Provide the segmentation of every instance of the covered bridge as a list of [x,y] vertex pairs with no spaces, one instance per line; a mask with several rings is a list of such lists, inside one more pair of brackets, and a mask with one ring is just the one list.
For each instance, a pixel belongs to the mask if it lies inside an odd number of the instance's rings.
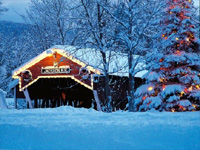
[[[28,107],[34,108],[45,107],[57,107],[63,105],[70,105],[74,107],[83,107],[88,108],[92,107],[100,111],[105,98],[104,93],[104,76],[103,65],[100,52],[93,49],[78,49],[72,46],[63,46],[57,45],[45,51],[34,58],[28,62],[22,65],[14,70],[12,76],[15,80],[10,84],[11,88],[14,89],[15,104],[15,108],[17,108],[17,98],[25,98],[28,103]],[[126,105],[127,101],[128,79],[128,68],[127,55],[125,54],[113,52],[109,52],[109,73],[111,84],[113,102],[115,106],[115,109],[124,109]],[[142,83],[142,79],[140,77],[147,71],[142,71],[135,75],[135,86],[137,87]]]

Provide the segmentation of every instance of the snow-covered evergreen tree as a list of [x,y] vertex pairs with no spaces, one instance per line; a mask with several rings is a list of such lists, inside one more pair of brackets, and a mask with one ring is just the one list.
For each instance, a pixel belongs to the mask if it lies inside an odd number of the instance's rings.
[[166,0],[166,7],[163,11],[163,16],[160,22],[161,26],[161,29],[157,36],[160,40],[157,45],[157,49],[153,56],[149,65],[149,72],[145,76],[146,84],[139,87],[135,93],[136,98],[134,106],[135,105],[139,111],[146,111],[151,109],[155,109],[161,111],[189,111],[200,110],[200,59],[199,55],[200,49],[200,42],[199,38],[197,34],[199,27],[195,22],[193,18],[193,8],[194,8],[192,0]]

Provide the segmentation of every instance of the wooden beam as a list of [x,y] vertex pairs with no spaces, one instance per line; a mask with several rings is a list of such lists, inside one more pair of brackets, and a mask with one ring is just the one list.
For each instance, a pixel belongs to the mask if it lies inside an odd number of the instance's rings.
[[31,101],[28,90],[26,87],[23,91],[25,97],[27,102],[28,102],[30,110],[31,109],[33,109],[33,107],[31,103]]
[[17,90],[16,92],[16,85],[14,88],[14,105],[16,110],[17,108],[17,92],[16,94]]
[[38,108],[38,101],[36,97],[34,100],[34,108]]
[[94,98],[96,102],[97,106],[97,110],[100,111],[102,111],[99,98],[96,90],[93,90]]

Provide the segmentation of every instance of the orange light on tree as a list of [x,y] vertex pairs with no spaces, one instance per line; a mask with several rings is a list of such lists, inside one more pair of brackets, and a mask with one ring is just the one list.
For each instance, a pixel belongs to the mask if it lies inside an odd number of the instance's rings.
[[183,110],[184,112],[186,110],[185,107],[184,107],[181,105],[179,105],[179,109]]
[[181,98],[185,93],[183,90],[180,94]]
[[181,55],[181,51],[177,50],[176,53],[176,55]]
[[167,71],[167,69],[163,67],[161,67],[160,70]]
[[164,59],[162,57],[159,61],[159,62],[163,62]]
[[187,90],[192,91],[193,89],[193,87],[192,86]]
[[188,94],[189,93],[187,87],[186,89],[185,87],[184,92]]
[[147,106],[151,104],[152,101],[149,101],[147,104]]
[[[197,81],[200,76],[200,72],[197,76],[199,65],[199,61],[198,52],[199,42],[198,32],[197,28],[198,24],[193,17],[193,11],[192,0],[168,0],[162,2],[166,4],[166,8],[163,9],[165,12],[160,20],[160,27],[161,32],[157,35],[163,43],[158,44],[162,49],[160,57],[154,55],[155,61],[149,65],[151,71],[159,75],[158,80],[155,75],[156,80],[152,80],[152,77],[145,76],[146,82],[146,90],[144,90],[142,95],[138,92],[141,101],[143,102],[138,105],[143,107],[136,107],[141,111],[145,111],[150,109],[154,106],[149,105],[149,100],[153,97],[162,95],[161,99],[162,103],[159,109],[167,111],[175,112],[180,111],[188,111],[199,110],[200,107],[197,102],[193,102],[196,100],[196,93],[198,93],[200,89],[200,83]],[[174,89],[170,91],[170,95],[165,93],[168,93],[168,89]],[[145,97],[147,94],[148,98],[146,100]],[[169,96],[174,95],[174,98]],[[191,57],[187,57],[188,54]],[[187,66],[192,66],[191,68]],[[196,104],[196,106],[191,104]],[[170,98],[170,100],[166,100]]]
[[[194,25],[189,25],[190,28],[194,28]],[[191,33],[190,32],[190,34],[191,34]]]
[[199,89],[200,89],[200,85],[196,85],[196,88]]
[[153,87],[151,85],[148,89],[148,91],[152,91],[153,89]]
[[145,100],[146,98],[146,96],[144,96],[143,95],[142,100]]
[[162,87],[163,92],[164,91],[166,87],[167,86],[163,84]]
[[195,108],[196,108],[196,105],[194,104],[191,105]]

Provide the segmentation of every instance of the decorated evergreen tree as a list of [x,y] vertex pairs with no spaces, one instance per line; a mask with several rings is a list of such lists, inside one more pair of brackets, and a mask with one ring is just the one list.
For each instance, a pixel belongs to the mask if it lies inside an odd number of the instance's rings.
[[144,77],[146,81],[146,84],[139,87],[135,93],[135,110],[141,111],[145,111],[149,110],[154,109],[161,111],[191,111],[200,110],[200,59],[199,55],[200,49],[200,41],[197,33],[200,26],[196,24],[193,18],[194,13],[193,12],[194,8],[192,0],[166,0],[166,8],[165,8],[160,22],[161,26],[161,29],[157,36],[160,40],[155,53],[151,58],[151,62],[148,64],[149,68],[149,71]]

